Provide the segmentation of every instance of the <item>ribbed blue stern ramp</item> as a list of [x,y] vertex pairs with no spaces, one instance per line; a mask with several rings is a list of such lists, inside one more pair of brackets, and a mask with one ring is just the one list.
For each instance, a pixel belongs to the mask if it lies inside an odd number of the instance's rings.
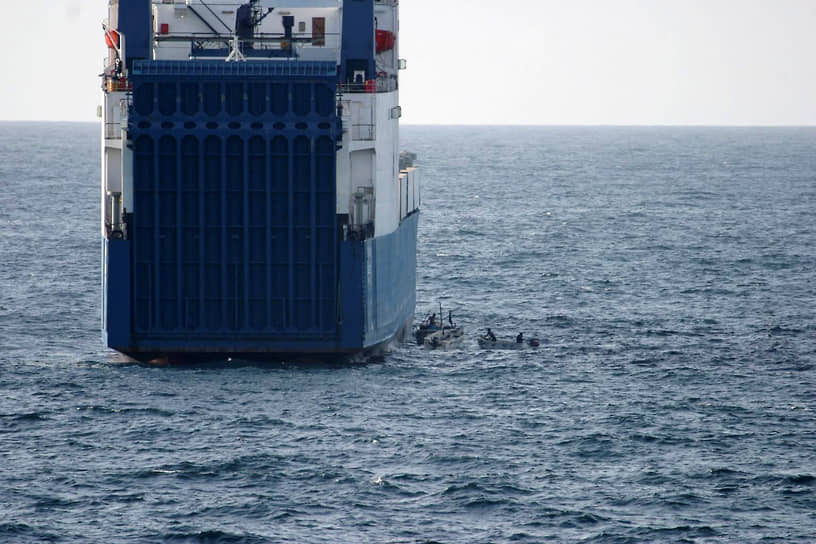
[[[129,112],[129,137],[133,150],[134,210],[128,210],[128,240],[110,240],[107,304],[130,305],[130,312],[110,312],[106,327],[110,346],[135,356],[174,353],[315,353],[359,350],[362,343],[361,307],[340,308],[344,282],[359,295],[361,276],[340,278],[340,242],[336,211],[336,149],[342,131],[336,108],[336,66],[330,62],[201,62],[137,61],[132,69],[133,99]],[[343,331],[344,320],[358,332]]]

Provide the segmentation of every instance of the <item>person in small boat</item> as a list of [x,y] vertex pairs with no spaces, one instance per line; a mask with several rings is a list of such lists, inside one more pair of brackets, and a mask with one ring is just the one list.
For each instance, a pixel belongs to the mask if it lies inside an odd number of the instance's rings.
[[452,311],[449,311],[449,313],[448,320],[451,327],[455,327],[455,326],[452,320]]
[[493,342],[495,342],[496,341],[496,337],[494,333],[492,332],[491,328],[487,328],[487,330],[486,337]]
[[431,327],[435,327],[436,325],[436,315],[434,312],[428,320],[428,326]]
[[519,344],[523,343],[523,333],[521,332],[517,335],[516,340],[516,342]]

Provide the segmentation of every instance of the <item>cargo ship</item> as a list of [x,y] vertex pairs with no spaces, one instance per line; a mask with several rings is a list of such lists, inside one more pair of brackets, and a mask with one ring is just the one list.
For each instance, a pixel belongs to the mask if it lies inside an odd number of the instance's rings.
[[102,327],[106,346],[138,360],[191,361],[226,358],[331,360],[377,351],[409,331],[415,310],[416,248],[421,186],[413,155],[399,151],[399,73],[406,65],[399,57],[397,0],[256,0],[240,2],[193,0],[110,0],[103,28],[107,53],[102,79],[101,221],[102,235]]

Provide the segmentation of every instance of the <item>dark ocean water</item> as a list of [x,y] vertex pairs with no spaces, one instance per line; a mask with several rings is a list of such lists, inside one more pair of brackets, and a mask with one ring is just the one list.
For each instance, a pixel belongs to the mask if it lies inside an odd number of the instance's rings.
[[[129,364],[103,348],[99,330],[98,134],[94,125],[2,123],[0,138],[0,542],[78,542],[263,543],[816,542],[816,129],[403,127],[403,145],[419,154],[424,182],[419,248],[418,316],[443,301],[471,336],[460,351],[430,352],[405,345],[372,364],[328,366],[220,364],[169,368]],[[508,337],[521,331],[545,340],[536,352],[479,352],[473,337],[485,325]]]

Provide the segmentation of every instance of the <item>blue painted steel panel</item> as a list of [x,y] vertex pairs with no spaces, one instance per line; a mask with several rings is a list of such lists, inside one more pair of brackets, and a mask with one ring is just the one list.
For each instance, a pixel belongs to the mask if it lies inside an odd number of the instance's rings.
[[[335,107],[336,74],[324,66],[320,76],[311,75],[315,70],[290,67],[289,76],[237,67],[209,75],[194,63],[139,63],[132,79],[135,93],[128,123],[134,155],[133,266],[134,345],[141,351],[272,351],[334,349],[338,343],[338,238],[336,214],[336,149],[341,130]],[[231,63],[244,68],[250,63]]]
[[337,75],[337,67],[334,62],[328,61],[256,62],[250,62],[198,61],[177,61],[167,60],[147,61],[143,60],[134,62],[132,75],[147,76],[170,76],[174,78],[198,78],[204,76],[219,79],[223,77],[240,77],[244,78],[253,77],[268,78],[273,77],[298,78],[316,78],[333,77]]
[[131,268],[131,242],[126,240],[106,240],[103,250],[106,261],[106,271],[104,300],[105,306],[105,326],[104,330],[107,344],[113,348],[124,351],[131,347],[131,299],[130,292],[131,278],[130,274]]
[[373,260],[365,265],[364,269],[369,276],[364,283],[368,287],[365,293],[366,320],[364,328],[366,348],[389,340],[404,326],[413,319],[416,301],[416,242],[419,214],[415,213],[408,216],[401,224],[396,231],[386,236],[374,238],[366,241],[366,252]]
[[343,3],[342,18],[341,81],[351,82],[354,70],[362,70],[366,72],[365,80],[375,78],[375,38],[374,15],[374,0],[347,0]]
[[118,30],[125,38],[125,54],[128,67],[132,65],[136,59],[144,59],[149,58],[152,49],[151,36],[151,23],[152,19],[151,6],[151,0],[119,0],[118,23]]
[[[338,300],[340,321],[337,339],[305,338],[278,338],[273,341],[263,333],[255,335],[209,334],[205,337],[191,336],[183,344],[170,336],[155,335],[140,337],[130,351],[134,354],[138,351],[150,353],[218,353],[233,354],[307,352],[333,354],[354,352],[379,345],[391,339],[413,319],[415,305],[416,259],[416,236],[419,214],[413,214],[404,221],[397,231],[387,236],[365,241],[344,241],[340,243],[339,255]],[[375,320],[366,319],[366,307],[376,307]],[[185,288],[192,293],[198,289],[198,284],[193,282]],[[111,312],[120,312],[123,308],[111,308]],[[371,261],[365,258],[370,249]],[[256,288],[262,282],[252,281]],[[124,351],[129,350],[110,344]]]
[[341,312],[340,343],[343,348],[348,350],[364,348],[364,323],[363,310],[364,290],[363,279],[365,243],[361,241],[346,240],[341,243],[340,252],[340,293],[339,297]]

